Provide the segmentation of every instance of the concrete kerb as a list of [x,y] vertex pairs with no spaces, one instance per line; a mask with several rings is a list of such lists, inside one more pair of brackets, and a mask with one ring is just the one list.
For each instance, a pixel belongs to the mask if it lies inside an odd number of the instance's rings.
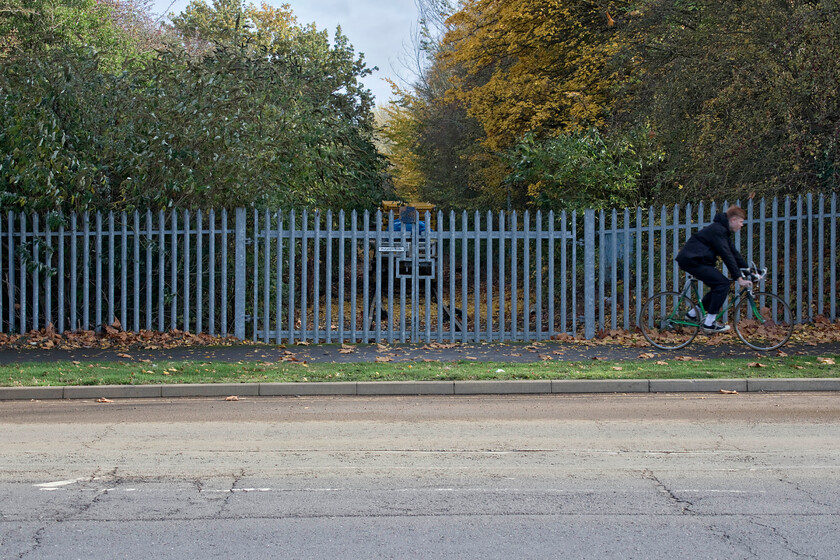
[[68,386],[64,387],[63,399],[87,399],[106,398],[110,399],[119,398],[160,398],[162,395],[162,386],[158,385],[91,385],[87,386]]
[[258,385],[259,396],[324,396],[357,395],[357,382],[301,382],[299,383],[262,383]]
[[661,393],[697,392],[716,393],[722,390],[744,392],[840,391],[840,378],[778,379],[752,379],[596,380],[533,380],[487,381],[330,382],[237,384],[114,385],[50,387],[0,387],[0,401],[78,399],[108,398],[113,399],[148,398],[294,396],[327,396],[354,395],[365,396],[430,395],[530,394],[633,393]]
[[552,380],[552,393],[645,393],[650,392],[650,385],[649,380],[641,379],[639,380]]
[[361,382],[357,383],[357,395],[380,395],[384,396],[391,395],[452,395],[456,393],[456,382],[450,381],[422,381],[416,382],[408,381],[406,382]]
[[64,394],[65,387],[0,387],[0,401],[7,400],[43,400],[62,399]]
[[722,390],[744,392],[748,392],[748,384],[746,379],[661,379],[659,380],[650,380],[650,392],[718,392]]
[[161,385],[161,397],[216,397],[239,396],[259,396],[259,384],[241,383],[243,384],[181,384]]
[[512,381],[456,381],[454,384],[454,390],[456,395],[496,394],[550,394],[552,391],[552,380],[514,380]]
[[798,379],[747,379],[747,390],[750,392],[775,392],[798,391],[840,391],[840,378],[820,378]]

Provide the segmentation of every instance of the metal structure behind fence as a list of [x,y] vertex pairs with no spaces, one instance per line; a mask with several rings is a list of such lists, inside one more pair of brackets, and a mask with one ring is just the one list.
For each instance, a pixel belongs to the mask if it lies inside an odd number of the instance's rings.
[[[57,331],[97,329],[117,324],[125,330],[181,330],[275,342],[458,342],[548,339],[562,333],[592,337],[600,330],[633,329],[638,304],[656,291],[680,287],[683,278],[672,258],[691,233],[711,222],[718,206],[700,206],[550,213],[438,213],[419,216],[372,213],[294,212],[245,210],[197,212],[185,211],[77,214],[50,217],[10,213],[0,217],[0,274],[0,332],[22,333],[52,324]],[[797,323],[838,319],[837,236],[840,222],[835,194],[747,202],[747,224],[734,238],[743,255],[772,272],[761,289],[778,293],[790,302]]]

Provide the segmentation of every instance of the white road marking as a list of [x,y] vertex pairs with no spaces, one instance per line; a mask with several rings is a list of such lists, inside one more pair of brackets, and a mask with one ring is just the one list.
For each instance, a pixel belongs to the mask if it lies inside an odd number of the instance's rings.
[[32,485],[38,487],[45,490],[50,490],[87,480],[86,478],[75,478],[77,479],[65,480],[37,484]]

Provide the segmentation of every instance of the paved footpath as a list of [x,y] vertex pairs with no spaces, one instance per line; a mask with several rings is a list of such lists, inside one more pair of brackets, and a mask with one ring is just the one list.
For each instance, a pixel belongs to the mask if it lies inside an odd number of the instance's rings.
[[[86,349],[64,350],[52,349],[0,350],[0,365],[27,362],[79,361],[84,362],[115,362],[144,359],[159,361],[210,361],[221,362],[278,361],[292,354],[297,360],[313,363],[337,363],[374,362],[377,357],[388,357],[394,362],[411,362],[425,360],[455,362],[464,360],[488,362],[523,363],[542,361],[547,359],[563,361],[583,361],[600,359],[621,361],[651,359],[647,354],[663,359],[685,356],[707,359],[722,358],[745,358],[777,356],[779,352],[758,352],[742,344],[726,345],[713,345],[697,343],[676,351],[661,351],[649,346],[629,347],[613,344],[589,345],[564,342],[547,341],[535,343],[381,344],[353,344],[351,353],[338,344],[281,345],[253,344],[213,347],[188,347],[154,350],[117,350]],[[840,356],[840,343],[815,345],[791,344],[782,347],[783,354],[813,356]]]
[[[224,397],[234,395],[243,397],[305,395],[448,395],[504,394],[709,392],[731,391],[746,392],[775,391],[840,391],[840,377],[817,379],[728,379],[660,380],[651,379],[464,381],[294,383],[139,385],[60,387],[0,387],[0,400],[126,398]],[[201,347],[138,351],[86,349],[70,350],[0,350],[0,364],[70,361],[91,362],[148,360],[161,361],[195,360],[224,362],[277,361],[293,355],[297,361],[331,363],[372,362],[383,355],[395,363],[428,360],[447,362],[470,361],[524,363],[547,360],[580,361],[599,359],[624,361],[674,358],[679,355],[705,359],[768,356],[741,345],[732,346],[697,344],[675,352],[665,352],[646,347],[632,348],[615,345],[589,345],[554,342],[534,343],[354,345],[351,353],[340,345],[297,345],[293,347],[245,344],[225,347]],[[785,355],[840,356],[840,343],[817,345],[789,345],[784,347]]]

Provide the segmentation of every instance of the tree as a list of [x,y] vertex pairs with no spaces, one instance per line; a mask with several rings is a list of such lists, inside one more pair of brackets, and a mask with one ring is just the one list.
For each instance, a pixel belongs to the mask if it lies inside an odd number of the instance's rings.
[[840,4],[835,0],[777,2],[769,0],[741,3],[722,3],[703,0],[675,3],[655,0],[643,3],[632,28],[630,47],[617,58],[615,67],[621,71],[624,86],[619,95],[619,120],[630,125],[648,124],[667,158],[651,179],[663,185],[662,200],[673,201],[718,198],[723,191],[731,199],[755,195],[770,196],[838,188],[840,120],[839,69],[833,61],[840,59]]
[[154,35],[142,6],[134,5],[131,0],[4,0],[5,5],[0,5],[0,58],[43,55],[51,50],[69,48],[87,48],[97,53],[103,70],[115,72],[122,69],[127,62],[149,54],[154,46]]
[[652,146],[648,131],[638,130],[626,135],[605,137],[595,128],[586,131],[562,134],[538,141],[530,132],[505,155],[511,170],[504,183],[515,193],[525,188],[530,203],[533,207],[547,210],[560,208],[582,210],[588,208],[602,209],[645,205],[650,201],[641,184],[643,166],[652,164],[650,156],[661,157]]
[[[463,179],[474,194],[469,198],[484,208],[521,208],[531,202],[526,183],[510,177],[509,159],[503,154],[530,133],[529,143],[604,125],[609,108],[609,89],[613,83],[605,71],[609,57],[617,48],[613,4],[581,1],[547,2],[532,0],[520,2],[489,0],[471,0],[461,4],[460,9],[447,19],[446,30],[431,66],[442,79],[442,91],[433,93],[427,105],[463,113],[463,117],[456,120],[446,117],[429,125],[459,123],[458,130],[466,134],[455,145],[447,146],[448,154],[454,149],[457,157],[439,161],[451,170],[456,164],[468,175]],[[426,138],[455,138],[451,135],[429,128]],[[460,192],[453,200],[465,201]]]
[[481,205],[480,175],[482,171],[472,158],[480,136],[480,130],[475,120],[468,116],[461,102],[445,96],[451,85],[452,70],[441,62],[440,55],[444,47],[441,42],[446,20],[453,10],[448,0],[418,0],[417,6],[420,16],[412,54],[414,78],[409,88],[395,88],[398,99],[384,109],[384,120],[380,131],[387,141],[385,147],[391,166],[391,171],[396,191],[402,198],[433,202],[443,209],[477,207]]
[[528,132],[541,136],[562,131],[576,131],[603,124],[605,112],[608,108],[608,90],[612,83],[601,73],[608,57],[616,49],[615,32],[610,23],[616,8],[610,3],[575,0],[548,3],[540,0],[501,1],[495,0],[469,0],[449,20],[450,29],[443,42],[450,47],[443,55],[445,61],[459,68],[452,93],[466,105],[468,113],[480,123],[485,133],[485,145],[492,150],[504,149]]
[[228,45],[248,43],[251,47],[272,51],[296,34],[303,31],[297,24],[296,18],[288,4],[282,4],[278,8],[263,2],[259,9],[253,4],[246,4],[240,0],[213,0],[211,5],[202,0],[192,0],[183,12],[173,17],[172,24],[181,36],[192,42],[194,48],[208,49],[215,45],[224,44]]
[[136,68],[151,57],[154,36],[149,16],[134,4],[114,0],[106,3],[92,0],[13,0],[0,9],[0,169],[0,207],[19,209],[83,208],[110,197],[112,166],[101,163],[101,153],[107,149],[108,134],[117,132],[122,116],[114,110],[128,108],[113,102],[120,96],[122,71]]
[[159,208],[174,205],[192,207],[250,205],[268,206],[358,208],[371,207],[382,198],[383,162],[373,143],[372,97],[359,80],[370,71],[339,30],[331,47],[328,35],[311,27],[295,27],[291,15],[271,9],[250,13],[255,23],[238,30],[236,21],[214,16],[207,32],[218,38],[214,44],[197,34],[193,39],[205,47],[189,51],[172,42],[153,56],[123,66],[121,73],[108,72],[97,52],[88,45],[55,47],[34,55],[18,49],[1,61],[0,83],[0,185],[2,206],[38,210]]

